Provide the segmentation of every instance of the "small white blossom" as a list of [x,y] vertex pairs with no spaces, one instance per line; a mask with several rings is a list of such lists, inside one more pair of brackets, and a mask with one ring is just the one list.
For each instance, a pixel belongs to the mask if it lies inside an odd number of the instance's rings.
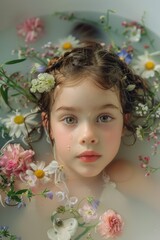
[[139,29],[135,26],[128,28],[128,35],[129,41],[134,42],[139,42],[141,38],[141,29]]
[[146,104],[138,103],[139,104],[135,107],[136,113],[136,114],[140,116],[144,116],[148,113],[149,109],[147,105]]
[[48,92],[55,86],[55,77],[54,79],[53,75],[46,73],[42,73],[38,74],[38,75],[37,79],[33,79],[31,82],[32,86],[31,85],[30,91],[34,93],[38,91],[39,93]]
[[160,108],[158,108],[158,109],[155,113],[155,117],[158,118],[160,118]]
[[136,135],[138,139],[142,141],[143,139],[143,130],[142,126],[138,126],[136,130]]

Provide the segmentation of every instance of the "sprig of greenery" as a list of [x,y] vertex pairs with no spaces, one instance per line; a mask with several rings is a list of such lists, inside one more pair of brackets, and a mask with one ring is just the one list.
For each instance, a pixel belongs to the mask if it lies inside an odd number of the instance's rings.
[[4,226],[0,226],[0,240],[5,240],[3,239],[12,240],[16,240],[21,239],[15,235],[11,233],[10,232],[8,227]]
[[[38,102],[37,101],[35,97],[30,92],[28,88],[25,88],[18,83],[16,81],[16,77],[14,78],[13,79],[12,74],[10,75],[7,74],[4,67],[5,65],[9,65],[16,64],[22,62],[26,60],[26,58],[22,58],[24,59],[17,59],[9,61],[1,65],[0,66],[0,81],[1,79],[0,86],[0,92],[2,97],[5,102],[9,107],[11,110],[12,108],[9,102],[9,90],[16,91],[16,94],[22,95],[24,96],[30,101],[34,103]],[[28,83],[29,85],[29,82]]]

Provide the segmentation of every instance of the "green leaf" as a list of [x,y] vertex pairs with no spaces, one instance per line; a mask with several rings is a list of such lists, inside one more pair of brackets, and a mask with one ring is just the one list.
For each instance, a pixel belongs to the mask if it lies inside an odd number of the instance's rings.
[[21,202],[21,198],[15,195],[13,196],[12,194],[11,199],[19,203]]
[[22,62],[26,60],[26,58],[21,58],[23,59],[18,59],[9,61],[4,64],[8,65],[15,64]]
[[127,91],[131,91],[135,89],[135,85],[133,84],[129,84],[131,85],[128,85],[126,89]]
[[18,191],[15,193],[17,195],[25,193],[29,190],[27,189],[22,189]]
[[31,190],[28,189],[27,194],[27,196],[29,199],[33,197],[34,195]]
[[1,95],[5,103],[9,106],[8,97],[8,88],[7,88],[2,85],[0,88]]

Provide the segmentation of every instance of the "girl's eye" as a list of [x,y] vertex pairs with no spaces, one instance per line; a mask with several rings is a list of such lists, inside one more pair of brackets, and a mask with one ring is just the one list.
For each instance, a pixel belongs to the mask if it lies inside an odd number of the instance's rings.
[[62,120],[66,123],[64,124],[73,124],[77,123],[77,121],[75,117],[74,117],[68,116],[70,117],[66,117]]
[[101,123],[110,122],[113,118],[112,117],[106,114],[102,114],[104,115],[100,115],[97,120],[97,122],[103,122]]

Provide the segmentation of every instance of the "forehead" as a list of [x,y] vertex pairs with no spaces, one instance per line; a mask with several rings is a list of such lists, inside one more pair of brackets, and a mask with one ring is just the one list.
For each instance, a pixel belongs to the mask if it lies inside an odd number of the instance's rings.
[[62,106],[60,105],[76,106],[80,106],[80,105],[88,107],[94,107],[110,103],[110,104],[114,104],[119,108],[121,108],[119,93],[115,88],[107,89],[102,89],[100,86],[96,85],[93,79],[86,79],[86,81],[83,81],[79,82],[75,85],[60,86],[60,87],[56,89],[55,99],[54,106],[56,108]]

